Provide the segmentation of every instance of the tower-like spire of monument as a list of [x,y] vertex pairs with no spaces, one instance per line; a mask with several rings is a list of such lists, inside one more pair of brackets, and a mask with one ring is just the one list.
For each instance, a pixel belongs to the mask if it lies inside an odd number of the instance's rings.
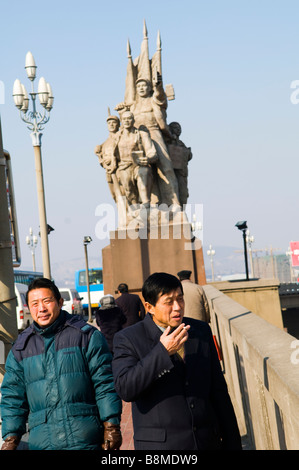
[[134,102],[135,98],[135,90],[136,72],[136,68],[133,63],[132,59],[131,50],[129,39],[127,41],[127,53],[128,59],[127,72],[125,90],[125,100],[124,98],[125,103],[129,106],[130,105]]
[[127,56],[129,59],[132,58],[131,52],[131,48],[130,43],[128,38],[127,43]]
[[161,50],[159,51],[161,51],[162,43],[159,29],[158,31],[157,38],[157,51]]
[[143,29],[143,37],[144,39],[148,39],[148,33],[145,19],[144,18]]
[[140,55],[138,61],[138,72],[137,79],[139,79],[148,80],[151,84],[151,69],[149,57],[148,44],[148,34],[145,20],[144,19],[143,32],[143,40],[141,44],[141,50]]
[[160,31],[158,31],[157,38],[157,44],[156,42],[157,47],[156,51],[152,58],[151,63],[152,75],[153,79],[156,79],[157,71],[161,76],[162,74],[162,43],[161,38]]
[[135,101],[136,95],[136,80],[139,79],[147,80],[151,83],[157,79],[157,72],[162,76],[162,44],[160,32],[159,30],[157,34],[156,51],[151,59],[149,58],[148,35],[147,25],[144,18],[143,25],[143,39],[141,45],[140,55],[133,61],[129,39],[127,41],[127,48],[126,46],[128,60],[126,81],[125,94],[125,104],[130,105]]

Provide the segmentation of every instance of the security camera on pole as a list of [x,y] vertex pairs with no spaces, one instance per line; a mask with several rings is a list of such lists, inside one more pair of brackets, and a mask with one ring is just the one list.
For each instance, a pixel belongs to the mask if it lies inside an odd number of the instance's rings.
[[[50,112],[52,108],[54,100],[51,87],[42,76],[38,85],[38,92],[34,92],[34,81],[36,77],[36,67],[34,59],[30,51],[26,54],[25,67],[28,77],[32,84],[32,90],[29,94],[32,102],[32,111],[28,111],[29,103],[29,99],[28,94],[24,86],[19,79],[15,80],[13,88],[13,96],[16,107],[20,110],[20,116],[23,121],[28,124],[28,128],[32,131],[31,136],[34,150],[38,200],[40,227],[43,270],[44,277],[51,279],[47,224],[46,213],[44,188],[41,149],[41,139],[42,135],[41,131],[50,118]],[[40,103],[44,109],[43,114],[36,110],[36,98],[38,94]]]

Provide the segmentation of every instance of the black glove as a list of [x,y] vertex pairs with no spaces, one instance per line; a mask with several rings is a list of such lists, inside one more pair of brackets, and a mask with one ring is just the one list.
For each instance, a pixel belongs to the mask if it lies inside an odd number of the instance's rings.
[[119,450],[120,447],[122,443],[122,438],[120,429],[120,425],[113,424],[109,422],[105,422],[103,423],[104,429],[104,437],[102,447],[103,450]]
[[20,440],[20,438],[14,435],[15,436],[11,436],[5,439],[2,445],[1,450],[16,450],[19,444]]

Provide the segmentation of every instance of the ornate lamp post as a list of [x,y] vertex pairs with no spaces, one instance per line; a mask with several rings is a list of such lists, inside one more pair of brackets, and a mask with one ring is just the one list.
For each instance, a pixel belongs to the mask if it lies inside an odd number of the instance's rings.
[[[199,220],[198,222],[197,219],[196,214],[193,214],[192,219],[191,227],[192,235],[191,244],[192,242],[192,255],[194,271],[194,280],[197,285],[198,281],[198,276],[197,263],[195,251],[196,247],[195,242],[196,244],[196,239],[195,232],[202,231],[202,224]],[[202,243],[202,240],[200,240],[200,243]]]
[[286,256],[290,257],[289,258],[290,272],[290,281],[291,283],[294,282],[294,277],[292,264],[292,260],[293,250],[292,252],[291,248],[290,246],[286,252]]
[[211,267],[212,275],[212,281],[214,281],[214,273],[213,256],[215,255],[215,251],[216,250],[212,249],[212,245],[209,245],[209,250],[207,250],[207,254],[210,258]]
[[35,254],[35,249],[38,242],[38,240],[37,236],[33,235],[33,231],[31,227],[30,227],[28,236],[26,236],[26,241],[27,245],[31,248],[32,259],[33,265],[33,271],[36,271]]
[[[43,127],[50,120],[50,112],[52,108],[54,100],[51,87],[42,76],[38,85],[38,92],[34,92],[34,81],[36,77],[36,67],[34,59],[30,51],[26,54],[25,67],[28,77],[32,85],[32,90],[29,94],[32,102],[32,111],[28,111],[29,105],[29,97],[24,85],[16,78],[13,88],[13,96],[16,107],[20,110],[20,117],[26,123],[28,128],[31,132],[32,143],[34,150],[38,201],[41,242],[44,277],[51,279],[47,224],[46,213],[44,188],[41,149],[41,140]],[[44,109],[42,113],[36,110],[36,98],[38,94],[40,103]]]

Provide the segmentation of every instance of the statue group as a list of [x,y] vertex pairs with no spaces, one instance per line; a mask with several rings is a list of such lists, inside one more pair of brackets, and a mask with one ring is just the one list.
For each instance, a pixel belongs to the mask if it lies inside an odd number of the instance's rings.
[[[192,151],[180,140],[181,128],[179,122],[173,122],[168,125],[166,112],[169,99],[173,99],[173,95],[167,94],[163,88],[161,58],[161,42],[159,32],[157,42],[157,50],[153,57],[149,59],[147,30],[144,22],[143,40],[139,57],[133,62],[129,42],[127,47],[128,55],[128,62],[125,93],[124,101],[114,107],[120,116],[111,115],[109,107],[108,112],[107,123],[109,135],[105,142],[96,146],[95,151],[101,166],[106,170],[106,177],[112,197],[118,206],[118,210],[125,212],[125,220],[127,221],[140,216],[141,211],[148,211],[153,207],[164,207],[173,212],[182,211],[188,199],[188,163],[192,157]],[[173,87],[168,86],[171,93]]]

